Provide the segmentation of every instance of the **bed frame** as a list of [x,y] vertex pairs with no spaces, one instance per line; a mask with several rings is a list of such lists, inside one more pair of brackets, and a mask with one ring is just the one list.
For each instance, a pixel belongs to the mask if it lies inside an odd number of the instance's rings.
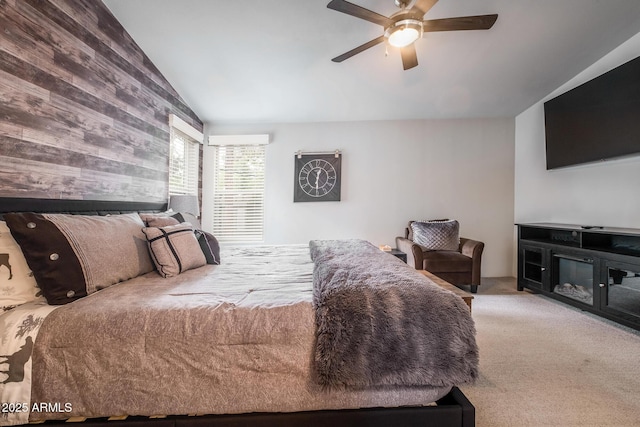
[[166,210],[167,206],[167,202],[149,202],[121,201],[93,200],[57,199],[12,198],[0,198],[0,216],[5,213],[16,212],[55,213],[68,213],[90,215],[101,215],[136,212],[158,212]]
[[[391,425],[413,427],[435,426],[440,427],[475,427],[475,408],[459,388],[453,387],[451,391],[433,405],[417,407],[375,408],[312,411],[289,413],[259,413],[223,415],[171,416],[157,418],[131,416],[124,419],[100,419],[72,420],[67,421],[82,421],[82,427],[238,427],[242,426],[263,427],[279,426],[302,427],[351,427],[355,426],[384,427]],[[0,198],[0,215],[10,212],[63,213],[103,215],[134,212],[159,212],[166,209],[166,203],[41,199],[19,198]],[[47,421],[43,424],[62,424],[66,421]]]
[[71,419],[67,421],[47,421],[41,424],[52,425],[69,425],[69,422],[81,422],[81,427],[242,427],[246,426],[261,427],[285,426],[290,427],[357,427],[361,426],[374,427],[400,426],[405,427],[475,427],[475,408],[458,388],[454,387],[451,392],[436,402],[438,406],[386,408],[375,408],[340,410],[327,410],[287,413],[260,413],[225,415],[168,416],[163,418],[129,417],[123,420],[97,419]]

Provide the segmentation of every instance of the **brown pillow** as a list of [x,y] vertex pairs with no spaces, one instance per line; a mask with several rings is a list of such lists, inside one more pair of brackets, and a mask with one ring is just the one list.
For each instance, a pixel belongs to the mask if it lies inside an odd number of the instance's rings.
[[205,265],[207,261],[195,235],[191,224],[186,223],[161,227],[146,227],[141,231],[146,235],[151,256],[160,275],[166,278],[175,276],[185,271]]
[[220,248],[219,243],[213,235],[200,229],[199,221],[191,214],[181,213],[177,213],[171,216],[181,223],[190,223],[194,228],[195,234],[208,264],[220,265]]
[[175,225],[181,222],[165,213],[161,213],[153,214],[144,213],[139,215],[142,220],[147,227],[162,227],[170,225]]
[[54,305],[65,304],[122,281],[153,271],[154,267],[147,248],[145,237],[141,230],[145,226],[137,213],[129,214],[102,216],[56,214],[10,213],[3,216],[13,236],[20,246],[30,268],[48,303]]
[[199,220],[198,220],[196,216],[190,213],[183,212],[179,212],[172,215],[170,216],[175,219],[180,223],[187,222],[191,223],[193,227],[197,230],[201,229],[201,224]]

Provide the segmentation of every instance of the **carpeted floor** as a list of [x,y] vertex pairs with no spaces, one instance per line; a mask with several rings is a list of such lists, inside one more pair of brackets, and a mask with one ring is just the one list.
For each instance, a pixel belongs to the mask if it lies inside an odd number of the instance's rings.
[[460,387],[476,408],[476,425],[480,427],[523,426],[640,426],[640,332],[633,330],[528,291],[518,292],[514,278],[484,279],[473,301],[473,317],[476,323],[478,344],[480,349],[480,379],[475,385]]

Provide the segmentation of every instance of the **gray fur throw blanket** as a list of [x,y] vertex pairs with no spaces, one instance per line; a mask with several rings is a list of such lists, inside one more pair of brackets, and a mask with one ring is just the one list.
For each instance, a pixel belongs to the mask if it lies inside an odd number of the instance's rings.
[[313,297],[316,319],[316,345],[314,358],[316,381],[323,386],[342,388],[346,387],[358,389],[382,386],[450,386],[473,382],[478,376],[478,350],[475,339],[475,326],[467,306],[460,297],[431,283],[428,279],[398,259],[381,251],[370,243],[363,240],[315,240],[310,242],[310,254],[314,262]]

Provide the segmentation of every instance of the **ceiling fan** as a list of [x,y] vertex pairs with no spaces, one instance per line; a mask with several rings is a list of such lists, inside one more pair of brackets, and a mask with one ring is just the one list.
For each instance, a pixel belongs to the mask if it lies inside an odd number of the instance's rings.
[[401,10],[387,17],[352,3],[342,0],[333,0],[328,3],[328,8],[383,26],[384,30],[383,35],[332,59],[333,62],[341,62],[386,40],[390,45],[401,48],[401,54],[404,71],[419,65],[414,43],[426,32],[469,30],[483,30],[490,29],[498,18],[497,14],[470,16],[429,20],[423,20],[425,15],[435,4],[439,0],[394,0],[394,2]]

